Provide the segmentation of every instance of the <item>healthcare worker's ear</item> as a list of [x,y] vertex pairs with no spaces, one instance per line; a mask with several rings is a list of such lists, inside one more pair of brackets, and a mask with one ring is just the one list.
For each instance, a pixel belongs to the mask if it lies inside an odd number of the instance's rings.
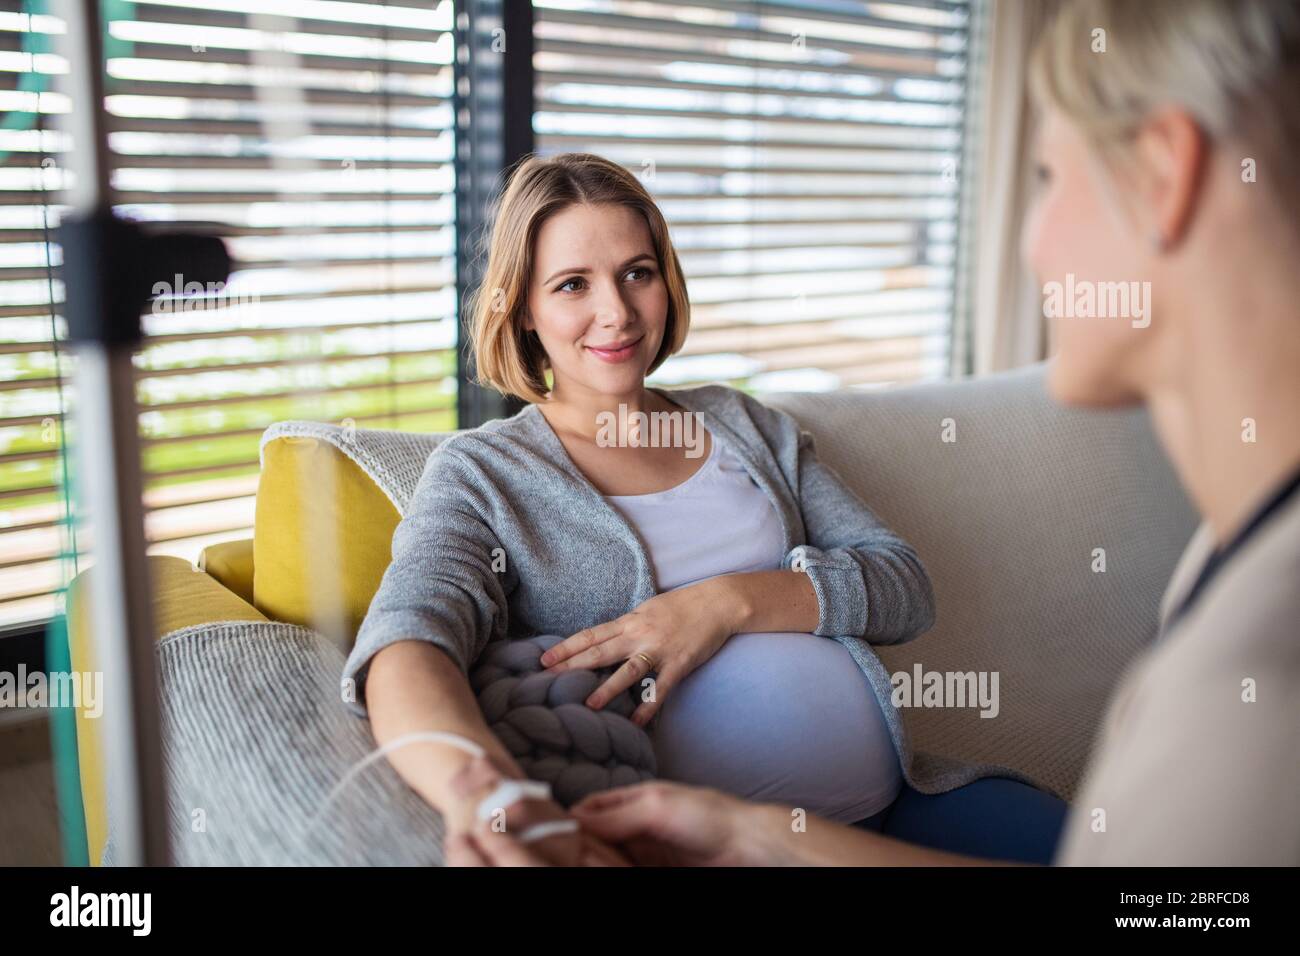
[[1202,203],[1205,171],[1209,155],[1206,135],[1188,113],[1182,109],[1168,108],[1154,113],[1144,121],[1136,136],[1132,153],[1136,167],[1132,172],[1133,193],[1140,203],[1141,226],[1148,230],[1152,251],[1164,251],[1177,247],[1187,234]]

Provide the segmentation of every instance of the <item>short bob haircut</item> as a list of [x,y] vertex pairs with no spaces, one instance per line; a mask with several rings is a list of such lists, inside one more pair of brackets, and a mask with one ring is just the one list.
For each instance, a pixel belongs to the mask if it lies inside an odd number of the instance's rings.
[[[1038,41],[1029,64],[1030,90],[1037,104],[1055,107],[1078,127],[1098,155],[1112,167],[1127,166],[1132,135],[1150,113],[1173,104],[1190,114],[1212,142],[1229,143],[1245,157],[1257,157],[1260,182],[1270,181],[1280,200],[1293,209],[1300,203],[1300,176],[1292,159],[1300,145],[1300,113],[1296,96],[1300,83],[1300,5],[1291,0],[1074,0],[1062,6]],[[1098,55],[1092,46],[1109,34],[1111,47]]]
[[499,202],[492,230],[485,274],[479,287],[468,297],[466,315],[476,363],[477,382],[532,403],[545,402],[549,391],[545,376],[550,363],[536,334],[524,328],[536,239],[544,222],[557,213],[576,204],[618,204],[637,210],[648,225],[660,271],[667,289],[669,304],[664,336],[659,351],[648,371],[655,370],[684,344],[689,325],[689,304],[684,277],[664,217],[643,185],[625,167],[591,153],[564,153],[545,158],[530,156],[516,168]]

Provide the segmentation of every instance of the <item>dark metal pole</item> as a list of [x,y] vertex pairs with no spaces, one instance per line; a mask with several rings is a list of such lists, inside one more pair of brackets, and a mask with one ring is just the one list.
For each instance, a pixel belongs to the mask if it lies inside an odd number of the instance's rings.
[[465,298],[482,278],[491,204],[513,166],[533,151],[533,13],[531,3],[521,0],[466,0],[458,6],[455,25],[454,84],[457,258],[456,273],[458,312],[461,321],[457,352],[458,415],[459,427],[473,427],[493,418],[515,413],[523,404],[473,384],[473,363],[464,322]]
[[114,218],[109,172],[102,35],[96,0],[58,0],[57,10],[66,25],[63,41],[72,107],[63,120],[71,142],[67,166],[71,178],[65,199],[69,209],[58,231],[64,255],[65,317],[75,358],[76,464],[72,481],[81,513],[89,516],[95,548],[89,573],[92,629],[97,667],[103,672],[105,705],[97,726],[103,742],[108,810],[116,863],[123,865],[167,865],[170,861],[151,586],[143,518],[141,466],[133,355],[142,340],[141,315],[156,279],[180,272],[199,280],[226,279],[230,262],[220,241],[183,235],[149,237],[137,226]]

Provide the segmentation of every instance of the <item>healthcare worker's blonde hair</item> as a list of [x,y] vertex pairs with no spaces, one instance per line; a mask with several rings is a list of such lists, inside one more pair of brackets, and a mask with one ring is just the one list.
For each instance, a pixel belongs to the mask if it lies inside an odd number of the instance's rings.
[[545,220],[574,204],[617,204],[636,210],[646,222],[668,294],[668,310],[664,335],[658,353],[647,371],[655,370],[684,343],[689,325],[689,303],[684,277],[663,215],[641,182],[625,167],[591,153],[567,153],[544,158],[529,157],[516,168],[500,200],[491,234],[485,275],[467,302],[468,327],[476,362],[477,381],[504,393],[535,403],[545,401],[549,389],[545,376],[549,363],[537,334],[524,328],[536,239]]
[[1067,0],[1036,46],[1028,69],[1034,98],[1058,108],[1112,166],[1122,154],[1129,137],[1151,111],[1171,105],[1187,110],[1215,145],[1231,141],[1243,147],[1242,161],[1253,158],[1258,182],[1269,184],[1290,202],[1300,204],[1300,170],[1294,160],[1300,139],[1300,4],[1294,0]]

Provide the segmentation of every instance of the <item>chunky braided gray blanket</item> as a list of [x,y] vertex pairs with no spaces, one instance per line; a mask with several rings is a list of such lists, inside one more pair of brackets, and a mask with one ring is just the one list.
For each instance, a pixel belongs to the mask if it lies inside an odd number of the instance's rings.
[[469,677],[488,724],[530,777],[551,784],[555,798],[566,807],[591,793],[617,786],[632,784],[655,776],[655,758],[649,735],[629,719],[638,703],[632,687],[597,712],[583,702],[615,669],[577,670],[554,674],[543,671],[539,660],[542,653],[562,640],[559,636],[545,635],[489,645]]

